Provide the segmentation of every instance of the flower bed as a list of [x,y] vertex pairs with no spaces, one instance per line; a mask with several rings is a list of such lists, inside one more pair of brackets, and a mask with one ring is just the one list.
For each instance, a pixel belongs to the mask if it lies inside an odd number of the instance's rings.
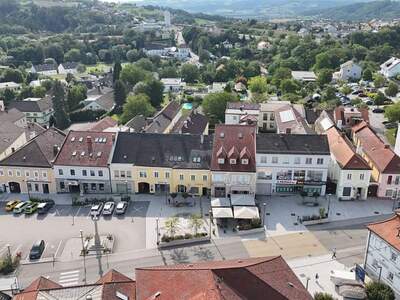
[[161,241],[158,246],[160,248],[165,248],[169,247],[185,245],[190,244],[205,242],[209,242],[210,238],[207,233],[200,233],[196,235],[189,234],[181,235],[174,236],[173,238],[165,235],[162,236]]

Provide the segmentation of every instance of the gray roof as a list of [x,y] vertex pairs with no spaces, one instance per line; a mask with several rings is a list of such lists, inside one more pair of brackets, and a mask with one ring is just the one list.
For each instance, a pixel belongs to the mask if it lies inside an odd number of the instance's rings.
[[5,122],[0,123],[0,154],[4,151],[11,145],[23,134],[24,134],[24,128],[17,127],[14,123],[7,121]]
[[193,110],[190,114],[191,115],[185,115],[180,118],[174,126],[172,130],[173,133],[190,134],[202,134],[205,130],[208,124],[208,120],[207,117]]
[[53,70],[57,70],[57,65],[53,64],[42,64],[38,65],[35,65],[33,66],[36,71],[36,72],[47,71]]
[[0,113],[0,123],[8,121],[14,123],[20,120],[21,119],[25,118],[25,117],[24,113],[15,108],[12,108]]
[[[141,166],[150,166],[189,169],[209,169],[211,160],[212,136],[190,135],[168,134],[132,133],[119,132],[112,159],[112,163],[126,163]],[[193,162],[194,157],[200,157],[200,162]]]
[[96,100],[94,101],[107,111],[109,111],[115,106],[114,97],[114,92],[112,91],[108,93],[101,96]]
[[21,111],[22,112],[43,112],[53,107],[52,99],[51,96],[47,96],[37,101],[28,101],[30,100],[22,101],[17,101],[13,102],[10,104],[10,108],[15,108]]
[[143,115],[138,115],[134,117],[124,125],[126,126],[132,129],[133,129],[134,132],[142,132],[147,124],[146,119]]
[[267,133],[257,134],[256,145],[257,145],[256,149],[257,153],[274,154],[303,154],[326,155],[330,155],[329,144],[326,135],[306,134],[283,134]]
[[171,101],[168,105],[164,107],[161,111],[157,113],[153,119],[153,121],[145,130],[146,132],[151,133],[163,133],[164,131],[175,117],[178,113],[180,111],[180,107],[179,103],[175,101]]
[[78,63],[76,62],[65,62],[61,64],[64,68],[65,69],[76,69],[78,65]]

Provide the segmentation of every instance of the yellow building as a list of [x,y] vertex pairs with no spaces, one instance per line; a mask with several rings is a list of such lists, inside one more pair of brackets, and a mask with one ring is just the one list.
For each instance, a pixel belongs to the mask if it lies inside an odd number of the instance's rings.
[[110,167],[113,192],[120,193],[149,193],[162,194],[170,192],[187,193],[195,195],[207,195],[210,188],[211,182],[209,167],[211,151],[211,138],[208,136],[197,135],[124,133],[120,132],[110,161]]
[[54,128],[50,128],[37,136],[22,147],[1,161],[0,162],[0,187],[2,191],[12,193],[40,193],[47,194],[56,192],[54,173],[52,167],[52,162],[62,144],[65,137],[64,133]]

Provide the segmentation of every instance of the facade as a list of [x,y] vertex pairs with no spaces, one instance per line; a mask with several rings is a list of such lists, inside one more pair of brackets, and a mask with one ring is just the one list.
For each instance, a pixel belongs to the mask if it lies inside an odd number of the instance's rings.
[[399,235],[400,221],[400,217],[397,212],[394,216],[387,220],[367,225],[368,231],[368,235],[364,260],[364,268],[369,276],[376,280],[379,280],[392,288],[395,293],[397,299],[400,295],[400,279],[399,275],[400,269],[398,265],[400,257],[400,240]]
[[255,122],[257,122],[259,117],[260,110],[260,106],[261,105],[247,102],[229,102],[227,105],[225,112],[225,124],[245,124],[247,123],[242,121],[245,120],[249,118],[254,118]]
[[256,180],[256,157],[255,153],[256,145],[256,126],[248,125],[217,125],[215,128],[211,164],[211,173],[212,177],[211,188],[211,195],[214,197],[226,197],[232,194],[255,194]]
[[58,70],[57,65],[49,64],[43,64],[39,65],[33,65],[29,71],[31,73],[35,73],[43,75],[51,76],[52,75],[56,75],[58,74]]
[[363,121],[367,122],[368,124],[369,120],[369,117],[368,108],[362,108],[350,107],[340,106],[335,108],[334,113],[334,119],[336,126],[340,129],[348,129],[357,124]]
[[317,78],[316,74],[312,71],[293,71],[291,72],[293,80],[297,80],[303,82],[316,82]]
[[397,57],[392,57],[381,65],[380,68],[380,73],[387,78],[389,78],[396,77],[399,73],[400,75],[400,59],[396,58]]
[[369,126],[366,122],[362,122],[352,127],[352,133],[353,143],[355,144],[357,153],[361,155],[372,169],[369,195],[389,198],[399,198],[400,182],[400,157],[396,155],[389,145],[386,145]]
[[108,163],[111,151],[115,141],[115,134],[106,132],[80,131],[70,131],[67,136],[54,162],[54,170],[57,192],[62,193],[78,193],[82,194],[91,193],[111,193],[111,181]]
[[336,194],[338,198],[344,200],[359,199],[366,200],[368,193],[368,188],[370,183],[371,169],[368,164],[356,151],[356,150],[344,133],[339,132],[336,127],[332,127],[326,131],[328,139],[331,155],[331,162],[329,170],[329,178],[336,183]]
[[21,86],[22,85],[14,82],[1,82],[0,85],[0,91],[2,91],[6,89],[16,91],[20,89]]
[[112,183],[114,191],[118,193],[140,193],[163,194],[175,192],[180,193],[187,193],[195,195],[207,195],[210,188],[210,167],[212,138],[208,136],[196,135],[133,133],[119,132],[116,144],[112,154],[110,165]]
[[162,78],[161,81],[163,83],[164,87],[164,93],[170,93],[168,92],[176,93],[180,92],[186,85],[186,83],[181,80],[183,79],[179,78]]
[[353,80],[358,80],[361,78],[362,74],[362,69],[359,65],[354,62],[350,60],[340,65],[340,71],[336,73],[335,79],[346,81]]
[[22,101],[15,101],[10,104],[10,108],[15,108],[20,111],[24,113],[26,118],[27,122],[38,123],[39,125],[48,126],[50,118],[54,113],[52,101],[51,96],[47,96],[43,98],[27,98]]
[[67,62],[60,64],[58,67],[58,73],[61,74],[65,75],[68,74],[74,74],[78,73],[77,69],[78,65],[78,63],[74,62]]
[[13,153],[27,142],[27,138],[26,134],[25,129],[20,127],[9,121],[4,122],[0,123],[0,160],[4,158]]
[[303,191],[311,195],[315,193],[321,195],[325,195],[327,178],[330,161],[330,154],[328,141],[326,136],[322,135],[294,135],[296,134],[285,135],[269,133],[257,135],[256,159],[257,175],[257,188],[256,192],[258,195],[287,194],[299,193]]
[[55,193],[56,191],[52,162],[64,140],[66,134],[54,128],[50,128],[37,136],[22,147],[4,159],[0,161],[0,187],[2,191],[10,193],[29,193],[33,194],[38,193]]

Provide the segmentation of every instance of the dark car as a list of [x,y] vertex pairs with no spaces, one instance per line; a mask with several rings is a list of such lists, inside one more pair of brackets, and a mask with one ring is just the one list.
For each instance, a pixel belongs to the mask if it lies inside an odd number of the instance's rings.
[[399,125],[395,122],[392,122],[384,124],[384,127],[387,129],[391,129],[399,127],[397,126]]
[[45,247],[45,243],[44,240],[40,240],[36,242],[35,242],[31,249],[29,254],[29,258],[32,260],[35,259],[39,259],[44,251]]
[[54,205],[54,201],[50,201],[52,202],[47,202],[41,203],[39,204],[37,210],[38,214],[46,214]]
[[376,108],[371,111],[374,113],[383,113],[386,111],[382,108]]

